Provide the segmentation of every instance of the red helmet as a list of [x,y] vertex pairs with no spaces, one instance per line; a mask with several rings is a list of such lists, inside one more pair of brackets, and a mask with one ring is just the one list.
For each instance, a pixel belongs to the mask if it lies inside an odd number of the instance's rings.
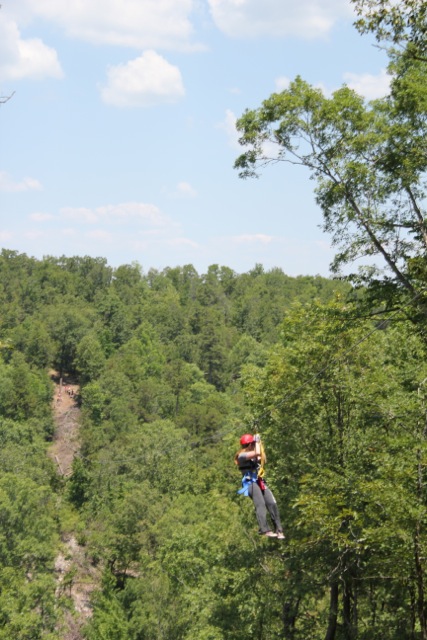
[[243,445],[247,445],[252,443],[255,442],[254,436],[250,434],[244,434],[240,439],[240,444]]

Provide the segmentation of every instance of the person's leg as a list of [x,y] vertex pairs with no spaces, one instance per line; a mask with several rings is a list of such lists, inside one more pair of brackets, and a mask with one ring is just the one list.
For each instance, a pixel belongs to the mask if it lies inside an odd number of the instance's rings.
[[256,517],[258,522],[260,533],[264,534],[268,532],[270,528],[267,522],[267,512],[266,503],[262,491],[256,483],[252,483],[249,489],[249,494],[253,501],[255,507]]
[[279,513],[276,501],[273,494],[269,488],[265,486],[264,495],[264,501],[267,509],[272,519],[275,526],[277,532],[281,532],[283,531]]

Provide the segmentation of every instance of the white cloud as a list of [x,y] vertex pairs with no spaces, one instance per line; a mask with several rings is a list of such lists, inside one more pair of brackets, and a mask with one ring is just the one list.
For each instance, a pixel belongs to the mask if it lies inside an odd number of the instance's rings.
[[54,220],[55,218],[56,217],[51,214],[39,212],[35,212],[29,216],[32,221],[37,222],[44,222]]
[[262,234],[253,234],[251,235],[247,234],[245,235],[237,236],[232,239],[233,243],[238,244],[267,244],[271,243],[274,239],[273,237],[268,235]]
[[236,130],[236,121],[237,119],[235,115],[231,110],[227,109],[224,120],[218,124],[218,128],[225,132],[230,146],[235,149],[241,149],[238,141],[241,134]]
[[66,207],[61,210],[61,217],[86,224],[94,224],[102,222],[109,224],[113,224],[124,221],[128,222],[133,220],[139,223],[144,223],[149,226],[153,227],[164,227],[170,225],[170,220],[166,216],[162,214],[159,208],[152,204],[138,203],[124,203],[116,205],[109,205],[98,207],[93,209],[81,207],[79,208]]
[[38,230],[31,230],[24,233],[24,237],[31,240],[38,240],[41,238],[46,237],[46,236],[45,232]]
[[78,222],[89,224],[93,224],[99,222],[99,216],[93,210],[86,208],[82,207],[78,208],[66,207],[60,211],[62,217],[68,219]]
[[185,238],[181,237],[177,237],[167,241],[168,246],[196,249],[200,248],[200,245],[192,240]]
[[110,243],[114,240],[114,235],[111,233],[107,231],[101,229],[97,229],[86,233],[86,237],[96,241],[98,241]]
[[172,103],[183,97],[185,93],[180,71],[177,67],[170,64],[162,56],[151,50],[125,64],[110,67],[107,72],[108,79],[106,85],[101,88],[101,97],[105,103],[118,107],[148,107],[163,103]]
[[[368,100],[372,100],[384,97],[389,94],[391,78],[385,69],[376,75],[366,73],[362,74],[347,72],[343,74],[344,83],[349,87]],[[331,89],[323,83],[318,83],[314,86],[321,90],[326,97],[331,98],[333,93],[337,90],[337,86]]]
[[42,78],[46,77],[63,78],[63,73],[57,55],[56,51],[46,45],[38,38],[26,39],[22,39],[20,32],[16,23],[9,19],[3,17],[0,11],[0,78],[3,80],[15,80],[23,78]]
[[285,0],[250,0],[208,0],[212,17],[217,27],[228,36],[235,37],[255,37],[262,36],[273,37],[294,36],[309,39],[324,37],[330,32],[333,26],[339,19],[348,17],[353,15],[349,0]]
[[279,76],[281,77],[276,78],[275,82],[276,92],[280,92],[289,88],[290,83],[290,79],[288,77],[284,76]]
[[188,183],[186,182],[179,182],[177,186],[176,193],[177,196],[194,198],[197,194],[196,190]]
[[190,17],[195,8],[196,0],[83,0],[73,2],[69,0],[14,0],[19,6],[13,11],[20,12],[21,17],[32,15],[55,23],[61,26],[68,35],[96,44],[109,44],[142,49],[150,48],[175,49],[189,48],[193,30]]
[[385,69],[382,69],[378,75],[366,74],[357,74],[349,72],[345,73],[343,77],[348,86],[359,94],[363,95],[366,99],[371,100],[384,97],[389,93],[391,77],[390,77]]
[[332,89],[331,89],[321,82],[317,82],[319,83],[314,84],[314,87],[321,90],[325,97],[331,98],[333,93],[337,89],[336,87]]
[[13,236],[12,233],[5,231],[0,231],[0,242],[6,242],[12,239]]
[[73,238],[79,235],[81,235],[75,229],[71,228],[63,228],[60,233],[61,233],[62,236],[68,238]]
[[5,192],[20,192],[32,190],[41,190],[42,187],[39,181],[33,178],[28,177],[23,179],[19,181],[15,181],[7,172],[0,171],[0,191]]

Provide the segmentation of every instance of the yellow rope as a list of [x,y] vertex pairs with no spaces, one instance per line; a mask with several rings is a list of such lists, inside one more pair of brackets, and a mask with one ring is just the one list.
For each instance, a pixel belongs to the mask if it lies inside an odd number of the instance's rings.
[[[262,443],[261,438],[259,442],[260,452],[260,464],[258,472],[258,477],[262,478],[264,476],[265,472],[264,466],[265,466],[267,459],[264,447]],[[258,432],[256,435],[260,436],[259,435]]]

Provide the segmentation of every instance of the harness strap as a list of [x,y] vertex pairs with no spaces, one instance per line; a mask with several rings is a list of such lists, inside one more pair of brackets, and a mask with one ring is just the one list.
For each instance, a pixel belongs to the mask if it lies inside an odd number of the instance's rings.
[[242,481],[242,488],[236,492],[249,498],[249,488],[253,483],[257,483],[261,490],[264,491],[266,487],[265,483],[262,477],[258,475],[257,471],[249,471],[243,476]]
[[257,470],[249,471],[242,477],[242,488],[237,491],[237,493],[244,496],[249,497],[249,489],[252,484],[257,482],[258,477]]

